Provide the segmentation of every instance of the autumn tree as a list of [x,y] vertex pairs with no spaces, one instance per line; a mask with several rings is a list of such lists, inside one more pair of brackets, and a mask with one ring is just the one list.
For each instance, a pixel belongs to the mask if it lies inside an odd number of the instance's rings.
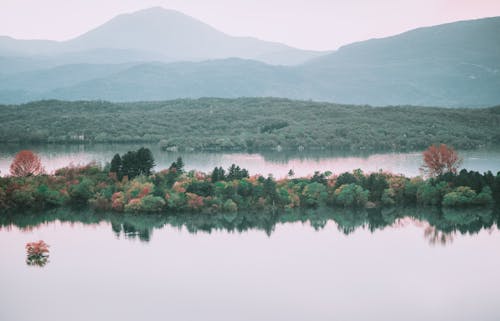
[[10,172],[12,176],[16,176],[20,177],[38,175],[42,174],[44,171],[39,156],[29,150],[21,150],[15,157],[10,167]]
[[457,152],[452,148],[444,144],[438,145],[433,145],[423,152],[423,159],[424,163],[422,167],[423,172],[427,174],[432,177],[439,176],[445,173],[449,172],[455,174],[461,163],[461,159],[459,157]]

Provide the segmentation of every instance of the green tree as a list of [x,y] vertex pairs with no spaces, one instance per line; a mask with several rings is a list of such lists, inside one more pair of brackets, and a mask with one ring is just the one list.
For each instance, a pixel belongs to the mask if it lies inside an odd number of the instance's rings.
[[153,169],[155,165],[154,159],[151,151],[147,148],[142,147],[137,151],[136,155],[136,159],[138,171],[139,175],[143,175],[147,176],[151,175]]
[[111,161],[110,168],[110,172],[116,174],[117,178],[121,180],[122,176],[123,178],[122,171],[122,160],[119,154],[115,154],[112,160]]

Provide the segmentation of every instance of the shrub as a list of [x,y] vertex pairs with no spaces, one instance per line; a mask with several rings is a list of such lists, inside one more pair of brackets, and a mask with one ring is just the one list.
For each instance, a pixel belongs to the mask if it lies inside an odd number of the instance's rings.
[[231,199],[227,199],[223,204],[223,210],[227,212],[236,212],[238,209],[237,204]]
[[151,195],[147,195],[141,199],[140,207],[140,211],[151,212],[159,212],[163,209],[166,204],[166,202],[160,197]]
[[199,210],[203,207],[204,203],[203,201],[203,197],[194,193],[189,193],[189,191],[186,195],[187,208],[195,211]]
[[69,189],[69,194],[71,198],[71,200],[75,202],[76,203],[86,203],[94,194],[94,186],[93,182],[89,179],[87,178],[83,178],[80,182],[74,185],[71,185]]
[[35,201],[35,191],[34,191],[32,186],[25,185],[23,187],[13,190],[11,195],[11,199],[14,204],[19,207],[32,207]]
[[443,206],[452,207],[457,207],[471,205],[476,197],[476,192],[469,187],[465,186],[460,186],[455,189],[451,192],[444,195],[442,203]]
[[41,203],[44,203],[51,206],[59,206],[64,204],[68,199],[67,195],[59,192],[60,191],[49,189],[48,185],[42,184],[37,188],[35,196]]
[[381,201],[383,195],[385,191],[389,186],[389,184],[387,180],[386,175],[382,173],[373,173],[367,178],[366,183],[366,187],[370,192],[369,199],[374,202]]
[[125,212],[139,212],[141,209],[141,199],[137,198],[133,198],[126,204],[124,208]]
[[335,190],[335,203],[342,205],[345,207],[357,207],[364,206],[368,200],[368,196],[369,192],[365,190],[360,186],[356,184],[343,184],[339,188]]
[[316,207],[322,204],[326,199],[328,194],[327,193],[326,186],[322,184],[317,182],[313,182],[305,186],[302,192],[302,204],[312,207]]
[[394,189],[390,188],[386,189],[385,189],[381,197],[381,201],[383,205],[390,206],[392,206],[396,204],[395,197],[396,195]]
[[488,187],[484,187],[480,193],[478,194],[477,195],[473,201],[473,204],[478,205],[490,205],[494,203],[494,199],[493,198],[491,189]]
[[112,202],[111,206],[113,210],[121,212],[125,209],[124,208],[126,202],[126,198],[124,193],[122,192],[117,192],[112,195]]
[[417,190],[417,194],[416,196],[418,204],[427,205],[437,205],[441,203],[443,197],[449,190],[448,186],[446,182],[441,182],[435,185],[432,184],[432,181],[427,181],[419,186]]
[[94,210],[98,210],[103,211],[109,210],[113,207],[111,201],[102,194],[101,193],[97,193],[94,198],[93,198],[89,200],[89,204]]
[[169,192],[165,194],[166,204],[169,209],[176,210],[182,210],[185,208],[186,204],[186,195],[183,193]]

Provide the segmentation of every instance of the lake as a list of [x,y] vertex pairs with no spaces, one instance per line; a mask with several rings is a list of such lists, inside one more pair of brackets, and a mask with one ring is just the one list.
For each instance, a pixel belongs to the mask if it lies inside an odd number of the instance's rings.
[[[26,213],[0,213],[0,321],[164,320],[263,321],[292,320],[383,320],[438,321],[499,320],[500,277],[499,232],[500,213],[498,209],[441,210],[434,208],[357,210],[325,209],[279,213],[258,212],[252,213],[140,215],[92,212],[88,210],[64,209]],[[421,153],[354,154],[329,152],[299,153],[171,153],[161,151],[158,146],[150,146],[160,169],[167,168],[178,156],[182,156],[188,169],[211,170],[216,166],[228,167],[235,163],[253,172],[283,177],[293,168],[297,176],[309,175],[315,170],[339,173],[359,168],[368,172],[382,169],[411,176],[418,175],[421,162]],[[48,172],[67,165],[109,161],[114,154],[136,149],[142,145],[97,145],[67,146],[50,145],[46,146],[23,146],[39,153]],[[464,160],[463,167],[480,171],[500,171],[500,151],[468,151],[460,153]],[[43,239],[50,247],[49,260],[27,261],[25,244]],[[2,146],[0,150],[0,171],[5,175],[19,146]]]
[[[222,166],[227,169],[233,163],[249,170],[251,174],[273,174],[276,178],[285,177],[291,168],[297,176],[312,175],[315,170],[322,171],[331,171],[336,174],[360,168],[366,172],[377,171],[381,169],[410,176],[417,176],[422,163],[422,152],[402,153],[363,153],[320,151],[248,153],[182,152],[177,153],[162,151],[158,145],[145,146],[150,148],[157,163],[156,170],[168,168],[177,157],[182,156],[187,170],[195,169],[207,172],[212,171],[215,166]],[[115,153],[123,154],[130,150],[136,150],[145,145],[119,144],[102,144],[98,145],[37,145],[29,146],[5,145],[0,147],[0,175],[8,174],[10,164],[16,153],[22,149],[30,149],[38,153],[41,157],[43,165],[48,172],[72,164],[86,164],[92,161],[96,161],[103,164],[110,161]],[[463,159],[462,168],[484,172],[490,170],[495,173],[500,170],[500,149],[492,150],[462,151],[458,152]]]
[[[401,209],[358,211],[323,209],[305,212],[217,214],[212,217],[203,214],[141,215],[101,213],[61,209],[47,212],[13,213],[0,216],[0,320],[30,321],[41,320],[59,321],[116,320],[211,320],[215,321],[258,320],[384,320],[446,321],[473,320],[491,321],[500,319],[498,300],[500,296],[499,213],[489,209],[460,211],[412,208]],[[24,244],[42,239],[50,245],[50,257],[45,266],[27,266]]]

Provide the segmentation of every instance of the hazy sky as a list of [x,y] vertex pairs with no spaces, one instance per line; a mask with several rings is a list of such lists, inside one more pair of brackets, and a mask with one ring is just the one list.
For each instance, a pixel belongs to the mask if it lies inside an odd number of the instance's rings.
[[500,0],[329,0],[0,0],[0,34],[23,39],[41,39],[64,40],[77,36],[103,23],[121,13],[126,13],[154,6],[177,10],[201,20],[226,33],[238,36],[253,36],[261,39],[280,42],[300,48],[321,50],[334,49],[341,45],[356,41],[396,34],[416,27],[433,25],[453,21],[493,16],[500,16]]

